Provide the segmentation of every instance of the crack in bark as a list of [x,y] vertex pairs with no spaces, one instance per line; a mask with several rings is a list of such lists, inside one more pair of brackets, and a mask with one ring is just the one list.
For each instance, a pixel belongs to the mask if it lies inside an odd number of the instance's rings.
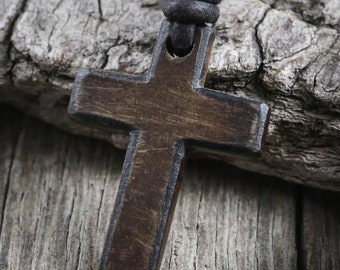
[[10,68],[5,75],[5,77],[7,73],[9,80],[10,85],[13,85],[14,84],[13,75],[13,69],[15,64],[12,60],[11,62],[11,52],[13,45],[11,40],[12,34],[13,36],[15,26],[20,17],[24,12],[28,2],[28,0],[22,0],[21,5],[15,15],[9,27],[8,32],[4,41],[3,42],[5,45],[7,41],[8,46],[6,52],[7,50],[7,59],[10,64],[11,67]]
[[51,43],[51,39],[53,34],[55,30],[56,24],[57,26],[58,21],[56,21],[52,27],[51,31],[48,37],[48,44],[47,49],[48,53],[50,53],[52,49]]
[[56,10],[60,7],[63,1],[64,0],[60,0],[52,11],[52,14],[54,14]]
[[142,1],[141,8],[157,8],[161,5],[160,4],[159,2],[161,1],[157,1],[148,3],[149,2],[145,3],[143,2],[145,1]]
[[107,66],[110,56],[109,54],[108,54],[110,50],[116,46],[117,46],[118,41],[119,39],[119,35],[117,40],[116,40],[115,44],[114,44],[107,49],[105,50],[104,55],[105,55],[104,58],[103,62],[100,68],[101,69],[105,69],[106,65]]
[[97,0],[98,8],[98,12],[100,16],[101,21],[103,18],[102,5],[101,0]]
[[[264,12],[263,16],[256,25],[255,28],[255,39],[257,46],[258,44],[259,55],[260,53],[261,62],[258,69],[257,70],[254,75],[254,79],[257,81],[261,81],[260,78],[261,75],[263,71],[264,65],[265,56],[264,55],[264,49],[261,43],[261,41],[259,37],[258,30],[259,26],[262,24],[270,10],[272,9],[270,8],[269,8]],[[264,92],[263,90],[262,92]]]
[[259,26],[262,24],[270,10],[272,9],[270,8],[269,8],[264,12],[263,16],[255,26],[255,40],[259,48],[260,58],[261,56],[261,62],[260,66],[263,65],[264,60],[265,58],[264,53],[264,49],[261,43],[258,33]]

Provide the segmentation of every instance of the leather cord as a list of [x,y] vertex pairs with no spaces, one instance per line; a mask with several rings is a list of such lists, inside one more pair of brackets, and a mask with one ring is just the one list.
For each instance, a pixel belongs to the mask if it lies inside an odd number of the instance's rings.
[[164,14],[171,23],[169,35],[171,45],[173,53],[179,56],[183,56],[190,52],[193,44],[193,40],[196,27],[208,23],[214,23],[218,20],[220,13],[217,5],[222,1],[220,0],[163,0],[162,5],[162,10]]

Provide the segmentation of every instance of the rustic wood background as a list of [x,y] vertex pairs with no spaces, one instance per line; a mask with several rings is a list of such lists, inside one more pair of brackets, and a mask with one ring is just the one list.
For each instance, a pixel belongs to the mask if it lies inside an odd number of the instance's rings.
[[[249,164],[238,160],[228,160],[239,167],[273,176],[279,176],[288,181],[340,191],[340,54],[340,0],[224,0],[221,4],[221,17],[216,26],[217,36],[208,75],[208,85],[225,92],[266,102],[273,109],[269,132],[262,158]],[[0,106],[0,269],[97,269],[120,175],[124,152],[102,141],[75,136],[26,116],[6,106]],[[215,161],[188,161],[186,177],[181,192],[162,269],[340,269],[340,236],[339,194],[287,183],[275,178],[246,172]],[[68,131],[102,139],[123,147],[127,139],[74,125],[66,115],[66,108],[76,72],[83,67],[111,69],[137,74],[145,72],[149,65],[153,47],[162,18],[158,0],[0,0],[0,102],[10,103],[27,113]]]
[[[10,107],[0,105],[0,240],[0,269],[97,269],[101,254],[123,162],[124,152],[102,141],[73,135],[24,115]],[[186,173],[169,238],[162,269],[219,269],[340,269],[340,217],[339,213],[340,193],[318,190],[284,182],[279,179],[239,170],[220,162],[208,160],[192,160],[187,163]]]

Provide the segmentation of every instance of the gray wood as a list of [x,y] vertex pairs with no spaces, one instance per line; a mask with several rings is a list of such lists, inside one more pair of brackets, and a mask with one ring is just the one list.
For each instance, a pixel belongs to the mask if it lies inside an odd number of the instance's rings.
[[[16,119],[19,114],[11,109],[12,116],[1,113],[0,124],[8,127],[1,130],[0,149],[10,144],[12,149],[16,148],[15,155],[2,156],[0,164],[12,163],[11,174],[0,178],[0,187],[9,181],[3,217],[1,221],[2,228],[1,232],[0,261],[1,269],[97,269],[101,254],[114,201],[124,155],[122,151],[102,142],[68,134],[50,126],[29,118],[24,118],[21,131],[11,125],[11,119]],[[203,160],[188,162],[187,168],[165,254],[162,269],[296,269],[297,253],[295,243],[295,213],[296,187],[270,178],[232,168],[221,162]],[[19,139],[14,141],[8,132],[19,134]]]
[[301,254],[301,264],[305,267],[301,269],[340,269],[340,242],[339,238],[340,232],[340,214],[339,210],[340,202],[340,193],[323,192],[311,189],[304,189],[301,210],[301,220],[300,241],[302,251]]
[[[18,142],[12,142],[12,146],[16,148],[15,155],[0,160],[12,163],[10,176],[1,178],[1,187],[5,186],[7,178],[9,182],[1,226],[0,264],[2,269],[77,269],[98,269],[98,261],[102,252],[111,212],[113,208],[116,191],[122,165],[123,155],[101,142],[93,143],[89,140],[69,136],[61,131],[39,123],[28,118],[23,122],[24,127],[20,132]],[[11,129],[10,119],[2,119],[1,126],[6,126]],[[1,141],[1,148],[13,140],[9,137],[7,141]]]
[[[4,218],[7,200],[7,192],[10,181],[11,173],[13,172],[12,168],[13,162],[13,158],[16,151],[17,139],[21,129],[22,120],[22,116],[18,114],[12,114],[10,110],[4,109],[0,107],[0,169],[0,235],[2,235],[3,227],[3,220]],[[0,269],[6,269],[6,265],[4,262],[3,258],[7,256],[7,252],[3,250],[0,253]],[[0,240],[0,251],[2,244],[2,240]]]
[[[340,93],[339,89],[340,73],[339,48],[340,2],[336,0],[306,0],[302,1],[268,0],[230,0],[220,3],[221,17],[216,25],[217,37],[208,74],[208,86],[240,96],[263,101],[273,109],[266,146],[262,158],[251,162],[238,159],[227,160],[239,167],[269,175],[278,176],[289,181],[340,191],[340,117]],[[115,69],[120,72],[143,73],[149,67],[152,49],[163,17],[156,0],[100,0],[12,0],[0,0],[0,100],[14,105],[29,113],[66,130],[103,139],[124,148],[128,138],[81,127],[71,122],[66,115],[66,108],[75,73],[82,67]]]
[[295,187],[281,182],[275,183],[274,179],[228,167],[221,163],[204,160],[189,163],[186,180],[184,180],[179,202],[177,206],[166,250],[166,254],[163,264],[163,269],[296,269],[297,252],[295,244]]

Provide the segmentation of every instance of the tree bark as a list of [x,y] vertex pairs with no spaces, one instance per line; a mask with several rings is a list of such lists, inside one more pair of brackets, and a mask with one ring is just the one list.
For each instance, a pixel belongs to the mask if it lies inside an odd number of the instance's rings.
[[[272,108],[272,114],[266,144],[261,158],[249,161],[241,159],[226,160],[238,167],[282,178],[289,181],[327,189],[340,190],[340,94],[339,90],[340,72],[339,38],[340,22],[340,2],[336,0],[299,0],[287,1],[231,0],[220,3],[221,16],[216,26],[217,35],[209,70],[207,86],[235,95],[264,101]],[[0,16],[0,101],[10,103],[27,112],[59,127],[75,133],[101,138],[121,147],[125,147],[128,137],[119,137],[109,133],[82,127],[70,121],[65,113],[76,72],[83,67],[117,70],[130,73],[144,73],[148,68],[158,29],[163,18],[157,0],[87,0],[81,1],[67,0],[0,0],[1,7]]]

